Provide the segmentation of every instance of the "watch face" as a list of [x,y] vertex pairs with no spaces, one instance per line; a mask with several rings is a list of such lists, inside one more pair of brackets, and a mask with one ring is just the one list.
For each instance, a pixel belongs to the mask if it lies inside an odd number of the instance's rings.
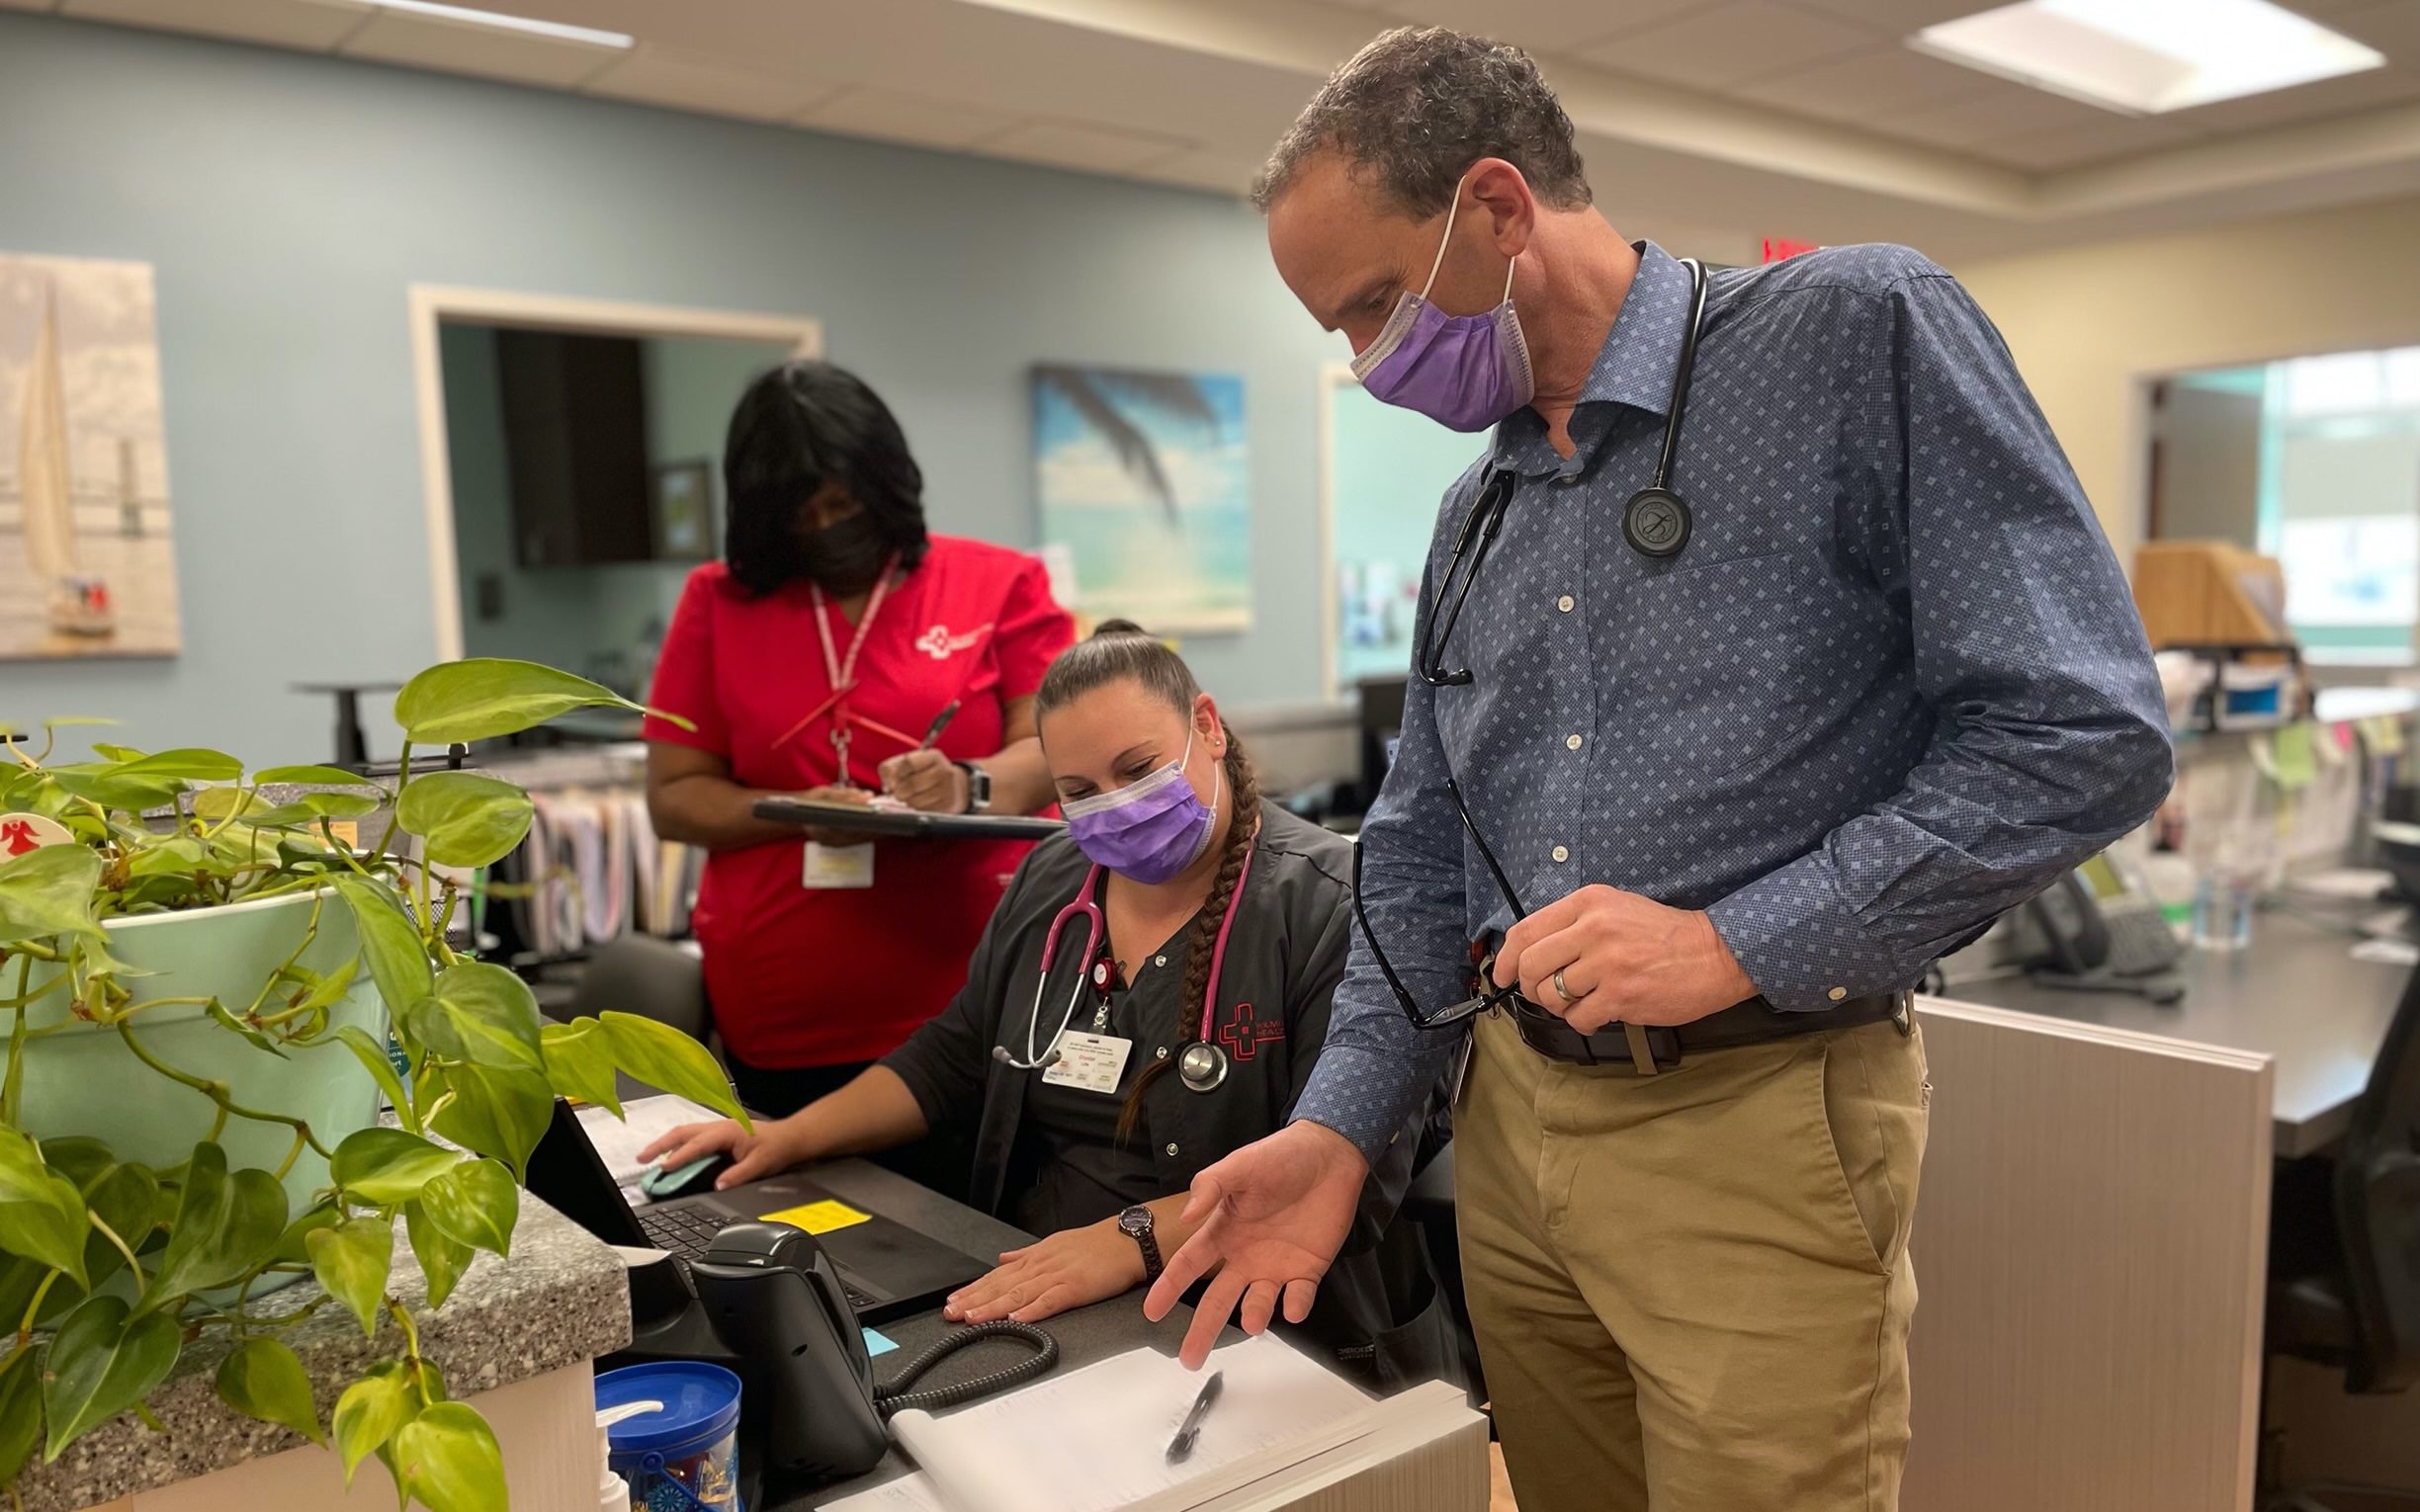
[[1119,1220],[1121,1230],[1131,1235],[1135,1235],[1150,1232],[1153,1227],[1153,1216],[1148,1208],[1137,1207],[1122,1211]]

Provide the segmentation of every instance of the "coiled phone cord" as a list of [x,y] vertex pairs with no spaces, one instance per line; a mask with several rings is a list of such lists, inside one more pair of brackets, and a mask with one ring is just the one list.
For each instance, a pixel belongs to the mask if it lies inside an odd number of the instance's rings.
[[[885,1420],[906,1409],[938,1410],[999,1391],[1048,1372],[1057,1362],[1060,1349],[1054,1337],[1039,1327],[1005,1318],[964,1328],[941,1338],[906,1362],[890,1382],[876,1388],[876,1411]],[[989,1338],[1013,1338],[1033,1346],[1036,1355],[1006,1368],[962,1383],[921,1391],[906,1389],[941,1360],[963,1348]]]

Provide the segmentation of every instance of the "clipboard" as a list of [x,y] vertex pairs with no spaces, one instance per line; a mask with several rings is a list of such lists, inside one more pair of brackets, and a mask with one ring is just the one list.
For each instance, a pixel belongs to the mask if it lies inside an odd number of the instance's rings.
[[1067,830],[1064,820],[1025,815],[944,814],[913,810],[878,809],[861,805],[827,803],[787,797],[770,797],[757,799],[751,807],[755,817],[785,824],[848,831],[893,838],[1030,840],[1048,839]]

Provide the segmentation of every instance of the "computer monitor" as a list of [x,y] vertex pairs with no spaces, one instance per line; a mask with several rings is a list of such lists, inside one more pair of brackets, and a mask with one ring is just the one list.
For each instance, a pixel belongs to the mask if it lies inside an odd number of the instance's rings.
[[1364,679],[1356,685],[1360,711],[1360,755],[1359,801],[1363,812],[1374,802],[1385,776],[1393,764],[1402,724],[1407,680],[1404,676]]

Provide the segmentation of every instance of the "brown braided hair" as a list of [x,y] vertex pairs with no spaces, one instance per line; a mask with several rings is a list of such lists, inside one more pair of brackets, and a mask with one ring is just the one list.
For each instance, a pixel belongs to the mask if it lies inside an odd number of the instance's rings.
[[[1220,865],[1211,887],[1189,930],[1185,966],[1168,1056],[1148,1062],[1121,1108],[1114,1135],[1122,1145],[1131,1135],[1141,1116],[1144,1090],[1172,1068],[1185,1048],[1199,1039],[1200,1012],[1221,923],[1234,894],[1258,828],[1259,794],[1255,770],[1239,737],[1223,726],[1227,746],[1223,761],[1231,817]],[[1091,637],[1064,651],[1047,671],[1036,697],[1036,719],[1108,682],[1131,679],[1189,717],[1200,687],[1177,653],[1128,620],[1103,621]]]

